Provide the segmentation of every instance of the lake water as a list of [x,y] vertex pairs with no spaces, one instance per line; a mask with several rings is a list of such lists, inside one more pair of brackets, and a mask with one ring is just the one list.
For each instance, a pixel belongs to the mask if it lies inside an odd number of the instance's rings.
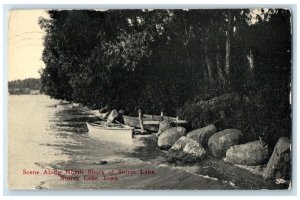
[[[9,99],[8,116],[8,138],[9,146],[8,153],[9,185],[11,189],[240,189],[263,189],[269,187],[269,182],[265,182],[260,179],[250,178],[247,183],[243,182],[244,176],[252,176],[242,171],[237,172],[232,169],[233,173],[240,174],[240,177],[230,180],[230,176],[220,176],[217,172],[209,173],[217,165],[223,166],[219,161],[209,161],[205,164],[189,165],[178,165],[166,163],[164,152],[158,149],[154,135],[137,137],[132,146],[126,146],[118,143],[96,140],[89,136],[85,122],[92,117],[83,109],[66,108],[60,109],[55,106],[60,102],[43,95],[10,95]],[[84,170],[84,174],[67,175],[67,177],[78,177],[78,180],[62,180],[60,175],[52,174],[44,174],[45,170],[60,171],[65,174],[65,170],[79,171]],[[84,180],[88,170],[102,171],[103,173],[97,175],[97,180]],[[231,167],[226,165],[224,170],[230,172]],[[147,174],[141,172],[141,170],[155,172]],[[116,173],[121,171],[125,173]],[[104,165],[100,165],[102,161]]]

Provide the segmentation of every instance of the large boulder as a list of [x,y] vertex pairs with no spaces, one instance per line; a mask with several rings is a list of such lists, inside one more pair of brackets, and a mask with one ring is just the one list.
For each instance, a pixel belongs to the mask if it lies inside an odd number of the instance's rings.
[[162,133],[158,138],[158,144],[159,148],[163,150],[167,150],[171,148],[179,138],[186,135],[186,129],[182,127],[172,127],[162,132]]
[[164,120],[160,122],[159,123],[159,129],[156,135],[157,138],[166,130],[170,128],[175,126],[174,122],[172,120],[168,119],[167,119],[165,120]]
[[267,179],[281,179],[290,178],[291,168],[290,146],[290,142],[289,138],[281,137],[278,141],[271,156],[265,169],[263,173],[263,177]]
[[212,136],[211,136],[208,142],[208,147],[211,153],[214,157],[221,158],[226,156],[226,152],[231,146],[235,145],[240,144],[242,137],[243,136],[242,131],[235,129],[226,129],[224,130],[216,133]]
[[187,137],[191,138],[198,142],[198,143],[204,147],[207,147],[209,138],[215,133],[216,133],[217,129],[214,124],[211,124],[207,126],[202,128],[198,129],[192,131],[187,134]]
[[206,153],[205,149],[197,142],[194,140],[190,138],[183,136],[168,150],[167,155],[167,160],[170,162],[177,162],[188,163],[200,161],[205,157]]
[[259,165],[266,164],[270,156],[270,152],[268,148],[267,144],[262,141],[253,141],[255,142],[251,142],[244,144],[232,146],[226,151],[226,157],[224,161],[227,162],[235,164],[248,165]]

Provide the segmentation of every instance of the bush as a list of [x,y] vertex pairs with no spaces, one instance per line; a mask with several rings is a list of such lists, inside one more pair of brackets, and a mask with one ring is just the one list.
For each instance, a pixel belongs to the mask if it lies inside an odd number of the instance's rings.
[[289,115],[285,115],[283,108],[277,107],[272,107],[266,102],[262,100],[265,98],[258,94],[249,101],[249,97],[242,97],[236,93],[232,93],[216,97],[206,101],[192,102],[187,102],[180,112],[180,116],[188,121],[188,128],[191,130],[197,129],[205,126],[209,124],[213,124],[217,127],[218,131],[228,128],[235,128],[243,131],[244,135],[243,142],[248,142],[261,139],[267,142],[272,148],[280,137],[285,137],[290,138],[291,130],[291,119]]
[[232,93],[228,94],[225,94],[221,96],[216,97],[206,101],[192,102],[186,102],[182,110],[181,117],[185,118],[189,123],[190,128],[195,129],[200,128],[209,124],[215,124],[219,130],[224,129],[225,124],[228,124],[227,121],[228,120],[236,115],[236,111],[240,109],[241,105],[240,98],[237,93]]

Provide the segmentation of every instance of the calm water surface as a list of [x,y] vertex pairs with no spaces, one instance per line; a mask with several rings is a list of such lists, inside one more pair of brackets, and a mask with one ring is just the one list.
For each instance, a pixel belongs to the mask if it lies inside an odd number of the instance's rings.
[[[11,95],[9,98],[9,106],[8,110],[9,120],[9,134],[8,138],[9,142],[9,148],[8,152],[9,156],[9,182],[12,188],[19,188],[30,189],[34,188],[54,177],[50,176],[40,176],[24,175],[22,170],[38,171],[42,171],[61,163],[70,163],[73,161],[89,163],[99,162],[99,160],[112,161],[123,161],[126,157],[119,152],[130,151],[133,149],[118,144],[110,143],[104,143],[100,141],[96,141],[89,137],[85,123],[91,117],[85,111],[77,109],[59,109],[55,107],[60,102],[43,95]],[[130,161],[134,162],[134,157]]]

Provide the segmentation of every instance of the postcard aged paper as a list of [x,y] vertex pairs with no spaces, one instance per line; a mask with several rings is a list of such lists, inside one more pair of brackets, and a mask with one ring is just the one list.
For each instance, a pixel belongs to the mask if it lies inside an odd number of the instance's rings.
[[9,189],[35,189],[39,190],[56,189],[97,189],[194,190],[234,190],[289,189],[291,184],[291,107],[290,103],[291,81],[291,11],[284,9],[258,8],[254,9],[188,9],[92,10],[11,10],[9,14],[8,135],[8,177]]

